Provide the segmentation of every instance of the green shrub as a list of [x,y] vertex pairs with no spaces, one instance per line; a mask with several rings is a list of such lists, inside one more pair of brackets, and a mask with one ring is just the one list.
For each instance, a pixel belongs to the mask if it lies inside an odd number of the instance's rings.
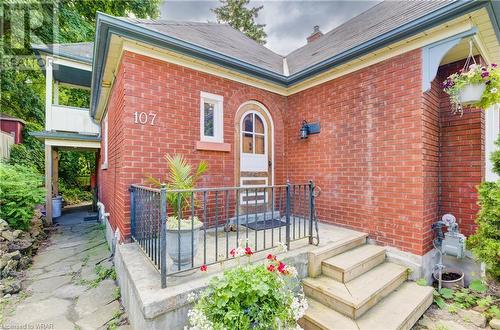
[[[212,278],[207,288],[199,295],[188,297],[192,302],[196,301],[194,308],[188,312],[189,329],[212,329],[216,330],[229,329],[253,329],[257,330],[282,329],[296,329],[296,323],[303,315],[308,306],[307,300],[303,293],[300,281],[297,277],[297,270],[292,266],[287,266],[269,253],[267,268],[265,264],[251,265],[249,260],[247,266],[238,266],[225,272],[222,276]],[[237,249],[233,249],[230,254],[235,256],[249,258],[253,253],[249,247],[244,248],[241,244]],[[202,271],[206,271],[206,266],[202,266]]]
[[[488,271],[495,279],[500,280],[500,180],[496,182],[485,182],[480,185],[478,189],[479,193],[479,199],[478,203],[481,208],[476,221],[478,225],[476,233],[468,238],[467,245],[478,258],[487,264]],[[493,170],[500,175],[500,151],[495,151],[491,156],[493,163]],[[496,143],[500,146],[500,138]]]
[[42,186],[43,184],[43,178],[37,171],[32,168],[19,165],[10,165],[1,163],[0,166],[0,218],[6,220],[13,229],[28,229],[31,220],[34,214],[34,206],[44,202],[45,190]]
[[66,204],[71,205],[78,204],[84,202],[92,201],[92,193],[89,191],[83,190],[83,188],[71,186],[67,184],[63,181],[59,179],[59,191],[60,195],[62,195],[64,200]]

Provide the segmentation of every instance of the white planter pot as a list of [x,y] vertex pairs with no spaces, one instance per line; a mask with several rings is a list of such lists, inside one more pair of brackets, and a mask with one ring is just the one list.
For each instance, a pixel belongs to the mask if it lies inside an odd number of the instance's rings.
[[[461,276],[460,277],[454,280],[442,280],[442,287],[445,288],[454,288],[455,286],[464,287],[464,274],[462,271],[455,269],[448,269],[443,272],[444,273],[453,273],[458,274]],[[439,279],[439,274],[434,272],[433,276],[436,281],[440,280]]]
[[459,98],[462,105],[471,105],[476,104],[479,102],[486,87],[487,86],[483,83],[479,83],[481,84],[471,84],[467,85],[460,91]]
[[[170,257],[173,261],[173,271],[178,270],[178,266],[180,263],[181,269],[183,269],[191,265],[191,255],[196,256],[197,252],[200,230],[200,226],[196,227],[195,225],[192,236],[191,229],[171,230],[167,229],[166,233],[167,247],[167,252]],[[180,260],[179,257],[179,246],[180,248]],[[179,238],[180,240],[180,246],[179,243]]]

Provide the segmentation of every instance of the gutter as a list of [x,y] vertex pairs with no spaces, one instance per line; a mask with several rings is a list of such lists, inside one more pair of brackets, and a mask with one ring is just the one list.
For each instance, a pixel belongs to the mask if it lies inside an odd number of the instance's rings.
[[496,23],[495,30],[500,41],[500,2],[494,4],[490,1],[458,0],[418,19],[408,23],[346,51],[289,76],[271,71],[223,54],[160,33],[102,13],[97,12],[93,60],[92,83],[91,103],[90,107],[91,115],[94,119],[101,91],[101,82],[104,70],[104,63],[108,53],[110,40],[112,34],[141,42],[144,42],[212,63],[261,79],[265,80],[283,87],[289,87],[359,56],[440,24],[441,23],[482,7],[487,7],[490,17],[495,17],[492,21]]

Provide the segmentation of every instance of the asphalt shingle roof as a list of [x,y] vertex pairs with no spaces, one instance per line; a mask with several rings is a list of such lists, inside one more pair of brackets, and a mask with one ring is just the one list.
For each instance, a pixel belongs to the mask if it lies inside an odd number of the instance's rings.
[[[283,74],[283,59],[286,57],[289,73],[294,74],[323,61],[350,50],[364,43],[413,21],[455,1],[440,1],[433,0],[431,1],[385,1],[378,4],[327,33],[318,39],[292,52],[285,57],[277,54],[226,24],[190,22],[180,22],[164,20],[154,20],[130,18],[119,18],[119,19],[142,27],[216,52],[278,74]],[[60,44],[59,53],[73,55],[91,62],[93,54],[93,42],[71,44]]]
[[298,72],[322,61],[349,50],[385,33],[389,32],[405,24],[413,21],[442,7],[449,4],[454,1],[385,1],[378,4],[327,33],[318,39],[292,52],[286,56],[290,74]]
[[83,60],[87,62],[92,62],[93,56],[93,50],[94,42],[81,42],[79,43],[63,43],[59,44],[39,45],[33,45],[33,49],[41,51],[48,52],[54,54],[66,55],[72,58],[79,59]]
[[190,22],[182,22],[163,20],[152,20],[129,18],[119,18],[123,20],[143,27],[202,47],[237,59],[271,71],[277,73],[283,73],[283,57],[275,53],[251,39],[241,32],[226,24]]

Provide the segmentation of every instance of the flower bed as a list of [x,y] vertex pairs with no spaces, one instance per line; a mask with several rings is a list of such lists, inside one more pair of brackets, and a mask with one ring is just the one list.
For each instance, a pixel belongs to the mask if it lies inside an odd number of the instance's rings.
[[[295,268],[284,264],[277,256],[272,254],[267,255],[267,264],[251,265],[250,260],[253,253],[250,247],[241,245],[231,251],[231,255],[238,258],[243,257],[247,258],[247,264],[225,271],[223,276],[213,278],[207,289],[198,296],[191,296],[192,301],[197,301],[195,307],[188,313],[189,323],[189,329],[298,329],[297,322],[304,314],[308,306]],[[206,271],[208,267],[202,266],[201,270]]]

